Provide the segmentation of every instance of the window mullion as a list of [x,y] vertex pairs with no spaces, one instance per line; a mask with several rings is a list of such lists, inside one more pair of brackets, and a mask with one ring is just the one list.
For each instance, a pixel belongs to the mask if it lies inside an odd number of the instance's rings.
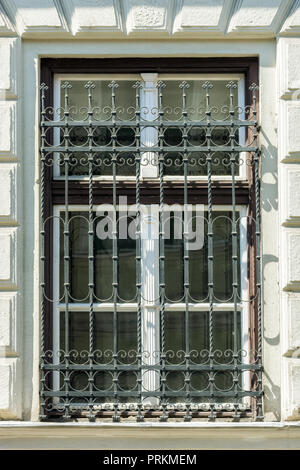
[[158,399],[155,395],[155,391],[158,391],[160,383],[159,379],[159,375],[155,369],[158,364],[160,345],[159,322],[159,312],[157,304],[159,296],[159,287],[158,238],[158,205],[152,205],[150,206],[143,206],[143,212],[141,216],[141,242],[142,268],[141,272],[142,288],[143,310],[143,319],[142,326],[143,336],[142,340],[143,346],[143,352],[142,357],[144,367],[150,366],[155,368],[146,370],[143,376],[143,390],[147,392],[153,392],[153,396],[149,396],[142,401],[146,407],[151,406],[155,408],[159,403]]

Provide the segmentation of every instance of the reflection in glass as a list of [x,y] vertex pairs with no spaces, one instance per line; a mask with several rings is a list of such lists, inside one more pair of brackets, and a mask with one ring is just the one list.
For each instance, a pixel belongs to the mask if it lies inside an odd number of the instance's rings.
[[[78,302],[88,302],[89,286],[89,262],[88,255],[89,251],[88,240],[88,212],[84,211],[71,211],[69,214],[69,228],[70,234],[69,238],[70,254],[70,297],[69,301]],[[97,227],[106,216],[97,217],[95,212],[93,215],[94,221],[94,285],[95,301],[112,301],[113,262],[112,258],[113,254],[111,233],[106,239],[100,239]],[[136,292],[136,241],[128,237],[125,239],[118,239],[118,289],[119,301],[134,301]],[[64,252],[64,224],[60,223],[60,297],[64,297],[64,272],[65,262],[64,257],[69,255]],[[64,219],[65,213],[61,211],[61,218]]]
[[182,230],[182,221],[180,215],[172,212],[169,219],[166,218],[164,225],[164,229],[166,234],[168,233],[168,228],[169,226],[169,238],[165,237],[165,283],[166,287],[165,292],[167,300],[174,301],[179,301],[183,294],[183,253]]
[[[69,312],[69,336],[70,360],[76,364],[83,364],[88,360],[89,342],[89,312]],[[134,364],[136,360],[137,336],[137,317],[136,312],[118,312],[117,338],[118,346],[118,364]],[[113,312],[94,312],[94,329],[95,361],[100,364],[111,364],[113,359],[113,340],[114,336],[113,327]],[[87,372],[73,371],[70,377],[70,387],[76,391],[83,391],[87,389],[88,379]],[[118,387],[120,391],[133,390],[136,388],[136,376],[134,372],[128,371],[124,371],[120,376],[118,382]],[[112,377],[108,372],[99,371],[95,377],[95,389],[102,390],[107,390],[111,388],[112,382]],[[60,318],[60,348],[65,352],[65,313],[61,311]],[[122,397],[120,401],[132,401],[132,397]],[[99,400],[109,402],[113,398],[106,397]]]
[[[214,364],[232,364],[233,355],[234,335],[236,335],[237,339],[238,350],[241,349],[241,314],[237,311],[237,330],[234,332],[234,314],[232,311],[226,312],[214,311],[213,316],[213,340]],[[166,350],[167,362],[174,365],[185,364],[185,312],[173,311],[167,311],[165,317]],[[207,364],[209,360],[209,312],[189,311],[189,334],[191,363],[198,364]],[[233,389],[233,379],[232,372],[222,371],[218,371],[215,376],[214,390],[228,391]],[[195,391],[206,391],[209,384],[207,371],[198,371],[191,374],[191,388]],[[166,386],[171,391],[182,390],[182,372],[173,372],[172,375],[167,376]],[[193,397],[193,401],[209,401],[204,397]],[[213,398],[217,402],[231,401],[230,397],[223,399]],[[173,397],[171,401],[180,401],[180,397]]]
[[[118,276],[119,284],[118,293],[120,300],[129,301],[136,301],[136,286],[135,282],[136,278],[136,240],[126,235],[127,238],[118,238],[118,254],[119,258],[118,263]],[[120,211],[119,216],[118,230],[120,234],[122,229],[122,225],[124,222],[128,228],[131,223],[135,224],[132,218],[125,216],[124,217]]]
[[[205,91],[202,87],[204,80],[187,80],[190,86],[186,91],[186,95],[187,117],[188,121],[195,121],[195,125],[189,129],[187,137],[188,149],[197,146],[207,146],[208,143],[205,128],[197,125],[196,121],[206,122],[206,102]],[[225,120],[229,118],[229,92],[226,86],[228,80],[211,80],[213,87],[210,98],[211,116],[211,136],[210,144],[214,146],[230,146],[230,128],[226,126],[217,127],[213,125],[213,121],[220,120]],[[171,121],[180,121],[182,110],[182,93],[179,87],[180,81],[174,80],[166,80],[166,86],[164,96],[164,100],[165,118]],[[220,150],[213,152],[212,169],[212,175],[231,175],[230,154]],[[188,170],[188,176],[207,175],[207,171],[206,156],[200,152],[189,153]],[[183,169],[182,154],[175,152],[171,150],[165,153],[165,175],[183,175]],[[166,130],[164,136],[166,146],[175,147],[183,144],[182,130],[174,125]],[[233,91],[233,98],[235,106],[235,119],[240,119],[238,105],[238,90],[236,87]],[[235,144],[239,144],[239,132],[236,127],[234,134],[235,134]],[[236,164],[235,174],[239,174],[239,168]],[[174,163],[168,164],[169,160]],[[235,160],[238,161],[238,155]]]
[[[77,121],[86,121],[86,126],[78,126],[71,128],[69,138],[69,146],[73,147],[83,146],[88,147],[89,143],[88,134],[88,94],[87,90],[84,86],[87,80],[69,80],[72,86],[69,90],[70,120]],[[132,87],[134,81],[123,80],[119,80],[116,95],[116,119],[119,126],[122,121],[129,121],[135,118],[135,91]],[[93,80],[95,87],[93,90],[93,121],[110,121],[112,116],[111,111],[112,111],[111,90],[108,86],[111,81],[101,80]],[[73,176],[88,175],[88,161],[86,151],[81,152],[73,152],[70,156],[69,175]],[[94,154],[93,175],[112,175],[112,166],[111,153],[103,151]],[[117,164],[117,175],[124,176],[135,175],[134,155],[128,152],[120,155]],[[100,125],[94,128],[93,135],[93,146],[111,146],[113,129],[112,127],[101,127]],[[117,130],[116,143],[116,147],[135,146],[135,133],[134,128],[128,126],[122,127]],[[61,129],[60,136],[60,144],[65,145],[63,128]],[[60,97],[62,109],[64,105],[64,91],[62,88]],[[65,170],[63,162],[63,157],[61,157],[61,174],[65,175]],[[63,110],[60,110],[60,118],[63,119]]]
[[[232,248],[232,211],[213,211],[213,279],[214,283],[213,288],[215,301],[223,301],[232,299],[233,291],[232,285],[233,279]],[[184,273],[183,252],[184,245],[182,238],[175,239],[180,230],[181,224],[178,213],[171,213],[170,220],[170,237],[165,240],[165,268],[166,296],[167,300],[174,302],[183,298],[184,292],[184,288],[183,277]],[[204,212],[202,216],[193,212],[191,217],[193,230],[195,234],[196,217],[204,217],[204,221],[199,227],[204,233],[196,233],[196,238],[202,236],[204,244],[198,249],[189,249],[189,262],[190,300],[199,301],[204,301],[208,295],[208,238],[207,234],[208,230],[208,212]],[[239,235],[239,223],[237,223],[237,247],[238,257],[237,261],[238,271],[238,292],[240,292],[240,270]],[[192,246],[192,241],[190,238],[190,246]]]

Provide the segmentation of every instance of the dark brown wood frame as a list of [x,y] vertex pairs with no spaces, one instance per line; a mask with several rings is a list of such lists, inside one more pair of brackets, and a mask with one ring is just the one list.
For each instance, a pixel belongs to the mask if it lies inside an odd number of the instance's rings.
[[[173,74],[198,73],[234,73],[243,74],[245,78],[245,105],[252,107],[251,94],[248,90],[251,83],[258,83],[258,57],[190,58],[167,58],[118,58],[98,59],[76,58],[41,58],[41,81],[48,85],[48,90],[45,105],[53,107],[54,74],[95,74],[99,73],[111,75],[122,73],[131,73],[152,72]],[[52,168],[47,168],[45,174],[45,219],[52,215],[53,205],[64,204],[64,182],[52,180]],[[236,182],[236,203],[248,206],[248,215],[255,218],[255,194],[253,182],[253,168],[249,167],[247,173],[247,180]],[[51,220],[45,238],[45,283],[49,297],[52,298],[53,285],[52,232]],[[256,278],[255,267],[255,235],[252,230],[248,230],[248,261],[249,299],[255,299]],[[69,204],[88,204],[88,183],[76,181],[69,181]],[[232,203],[231,182],[219,181],[213,183],[213,204],[228,204]],[[207,183],[194,181],[189,184],[189,203],[207,203]],[[95,204],[112,201],[112,183],[98,181],[93,184]],[[178,203],[183,202],[183,183],[167,181],[165,185],[165,199],[167,203],[174,202],[175,197]],[[250,349],[257,349],[257,314],[256,301],[252,301],[250,305],[249,325],[250,341]],[[158,183],[152,182],[145,183],[141,182],[141,203],[145,202],[158,203]],[[45,301],[45,307],[46,329],[45,340],[46,349],[51,348],[53,328],[52,321],[52,303]],[[118,190],[128,197],[130,203],[135,203],[135,182],[118,182]],[[256,380],[254,376],[253,385]]]

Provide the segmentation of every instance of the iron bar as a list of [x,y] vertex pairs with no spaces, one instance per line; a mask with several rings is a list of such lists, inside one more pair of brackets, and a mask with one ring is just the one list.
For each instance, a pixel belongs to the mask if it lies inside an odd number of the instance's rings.
[[[210,90],[213,86],[210,82],[206,81],[203,85],[206,95],[206,117],[207,121],[206,136],[208,150],[206,158],[207,162],[208,192],[208,280],[209,302],[209,356],[211,369],[214,362],[214,317],[213,318],[214,310],[214,293],[213,270],[214,266],[213,245],[213,236],[212,201],[212,170],[211,166],[212,156],[210,144],[211,140],[211,123]],[[212,368],[211,370],[209,379],[210,385],[210,395],[212,399],[215,395],[214,388],[215,377]],[[211,421],[215,419],[214,408],[213,402],[210,407],[210,414],[209,418]]]
[[68,185],[69,179],[69,163],[70,159],[69,148],[69,125],[68,127],[69,119],[69,91],[73,86],[67,81],[62,84],[61,88],[64,90],[64,115],[65,123],[63,139],[64,139],[65,151],[63,154],[64,162],[65,188],[65,208],[64,231],[64,282],[65,322],[65,344],[66,370],[64,380],[65,402],[65,411],[64,418],[68,421],[71,417],[69,410],[70,406],[69,396],[70,398],[70,375],[68,367],[69,367],[70,352],[69,339],[69,305],[70,283],[70,234],[69,211],[68,203],[69,193]]
[[117,198],[116,175],[117,167],[116,163],[117,159],[116,150],[116,112],[115,89],[118,88],[118,84],[114,80],[108,85],[111,90],[113,131],[112,134],[112,147],[113,183],[113,209],[114,207],[113,216],[113,253],[112,257],[113,263],[113,302],[114,306],[113,319],[113,348],[114,370],[113,382],[114,394],[114,411],[113,422],[119,422],[120,418],[118,412],[118,374],[117,370],[118,362],[118,312],[117,308],[118,292],[118,251],[117,206]]
[[41,369],[41,388],[40,392],[41,400],[41,409],[40,416],[42,420],[46,419],[45,400],[45,381],[46,381],[44,365],[45,365],[45,300],[45,247],[45,162],[46,158],[45,147],[45,129],[43,126],[45,119],[46,112],[45,103],[45,93],[48,88],[43,82],[40,87],[41,95],[41,172],[41,203],[40,207],[41,217],[41,226],[40,230],[41,240],[41,280],[40,284],[41,288],[41,343],[40,347],[41,355],[41,361],[40,365]]
[[161,377],[162,403],[161,401],[162,409],[162,414],[159,421],[167,422],[168,416],[166,411],[167,407],[166,396],[165,394],[166,390],[166,375],[165,366],[166,362],[165,339],[165,245],[164,238],[165,240],[164,211],[164,158],[163,147],[164,131],[162,122],[164,114],[163,105],[163,95],[162,91],[166,86],[165,82],[159,81],[157,83],[159,100],[158,107],[159,121],[160,119],[161,124],[158,131],[158,138],[160,147],[159,154],[159,180],[160,184],[159,207],[159,279],[160,301],[160,339],[161,349],[160,354],[162,370],[161,371]]

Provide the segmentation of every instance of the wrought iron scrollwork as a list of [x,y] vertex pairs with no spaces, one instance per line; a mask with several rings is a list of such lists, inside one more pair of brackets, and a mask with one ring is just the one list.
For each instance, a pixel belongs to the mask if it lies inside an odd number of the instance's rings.
[[[186,422],[204,412],[213,421],[221,412],[230,413],[236,419],[254,409],[257,419],[262,419],[262,329],[260,255],[260,188],[257,101],[258,85],[251,84],[252,105],[242,106],[234,100],[237,82],[231,81],[224,87],[227,104],[211,105],[213,83],[205,81],[202,86],[202,101],[190,103],[191,86],[184,80],[178,86],[179,105],[172,107],[165,103],[168,91],[168,83],[157,81],[157,106],[147,109],[141,103],[141,82],[133,82],[134,102],[127,107],[118,104],[119,84],[113,80],[108,84],[110,104],[95,100],[97,85],[90,80],[82,86],[87,101],[84,106],[73,105],[72,84],[67,81],[61,84],[62,101],[58,110],[46,105],[48,88],[44,83],[40,86],[41,100],[41,269],[41,419],[61,415],[66,421],[83,413],[92,421],[108,412],[116,423],[129,412],[142,422],[148,415],[157,413],[161,421],[166,421],[178,412]],[[143,350],[143,305],[148,300],[142,290],[141,189],[143,166],[155,166],[157,170],[156,184],[158,189],[159,292],[155,300],[159,315],[160,347],[158,351]],[[166,284],[165,205],[165,182],[172,176],[180,176],[183,186],[183,208],[182,291],[176,300],[169,297]],[[119,273],[120,256],[118,242],[118,182],[120,176],[135,179],[135,271],[136,279],[134,292],[130,299],[124,299],[120,292]],[[111,288],[102,296],[97,293],[95,266],[95,228],[99,220],[94,208],[94,180],[101,181],[101,176],[110,177],[113,207],[111,253]],[[206,277],[202,294],[197,299],[192,291],[191,262],[187,233],[189,192],[191,177],[206,177],[207,191],[207,209],[202,218],[205,236]],[[231,186],[231,216],[228,220],[230,252],[228,261],[232,275],[227,297],[220,298],[216,285],[214,256],[216,224],[213,201],[214,179],[225,175]],[[248,168],[253,178],[255,212],[244,216],[244,224],[250,227],[255,247],[255,291],[250,299],[240,288],[239,251],[241,217],[236,202],[236,180],[242,168]],[[87,242],[87,286],[81,297],[77,296],[72,283],[71,252],[73,240],[72,223],[80,217]],[[62,261],[60,293],[54,295],[45,282],[45,237],[56,223],[60,228]],[[242,350],[240,336],[240,303],[255,306],[257,314],[257,345]],[[120,305],[135,302],[136,324],[136,343],[133,348],[121,348],[118,327],[121,314]],[[50,170],[64,182],[63,189],[64,204],[63,215],[45,214],[46,180]],[[184,344],[176,349],[169,348],[167,334],[168,308],[179,301],[183,312]],[[86,304],[87,323],[85,345],[82,349],[73,348],[70,328],[71,308],[80,303]],[[216,338],[216,312],[232,303],[232,348],[219,348]],[[47,322],[45,307],[47,303],[52,323],[53,309],[60,305],[63,316],[63,347],[57,342],[56,348],[46,349]],[[104,303],[111,303],[112,333],[109,347],[103,347],[97,339],[96,313]],[[87,182],[87,200],[85,215],[72,215],[70,208],[70,182],[77,179]],[[191,306],[205,304],[205,340],[200,348],[191,342]],[[154,130],[151,143],[142,136],[149,130]]]

